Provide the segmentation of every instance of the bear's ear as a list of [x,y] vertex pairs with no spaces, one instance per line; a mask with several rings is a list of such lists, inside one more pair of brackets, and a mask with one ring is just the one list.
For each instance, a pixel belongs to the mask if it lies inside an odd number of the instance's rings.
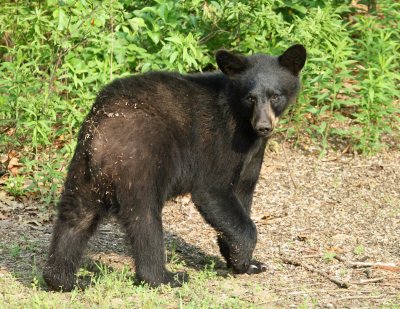
[[229,76],[235,75],[240,73],[247,69],[249,65],[248,61],[245,57],[238,55],[234,54],[224,50],[221,50],[216,53],[216,59],[218,66],[223,73]]
[[279,64],[286,68],[296,76],[297,76],[300,71],[303,67],[305,63],[307,55],[306,50],[304,46],[299,44],[296,44],[287,49],[282,55],[278,57]]

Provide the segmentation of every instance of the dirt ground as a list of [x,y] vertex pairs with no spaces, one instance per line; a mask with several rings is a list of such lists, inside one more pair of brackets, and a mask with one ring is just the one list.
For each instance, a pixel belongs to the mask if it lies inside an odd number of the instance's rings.
[[[256,223],[259,235],[255,258],[268,264],[269,270],[263,274],[251,276],[245,275],[235,276],[232,280],[239,281],[243,289],[238,294],[261,307],[299,307],[306,299],[317,307],[340,308],[362,308],[383,305],[397,307],[400,303],[400,152],[388,152],[369,158],[353,156],[330,155],[322,159],[303,150],[294,150],[287,146],[274,146],[267,151],[261,175],[254,198],[252,217]],[[39,273],[44,261],[51,232],[51,219],[54,214],[36,204],[20,203],[0,192],[0,273],[12,273],[28,285],[33,273]],[[169,251],[174,250],[185,262],[188,268],[201,269],[212,259],[217,261],[215,268],[218,274],[225,275],[227,271],[219,253],[214,232],[199,215],[187,195],[167,203],[164,212],[164,224]],[[107,264],[131,264],[126,248],[123,243],[123,235],[112,220],[102,225],[90,243],[88,255]],[[256,283],[268,288],[254,293],[254,287]],[[273,300],[263,303],[263,295],[272,295]]]

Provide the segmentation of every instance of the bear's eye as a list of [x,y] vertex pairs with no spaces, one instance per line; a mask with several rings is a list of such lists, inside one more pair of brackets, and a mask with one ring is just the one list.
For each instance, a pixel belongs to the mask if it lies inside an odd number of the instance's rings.
[[252,96],[248,96],[247,99],[248,102],[252,105],[254,105],[257,101],[256,97]]
[[276,103],[279,99],[279,96],[275,94],[270,96],[270,100],[272,103]]

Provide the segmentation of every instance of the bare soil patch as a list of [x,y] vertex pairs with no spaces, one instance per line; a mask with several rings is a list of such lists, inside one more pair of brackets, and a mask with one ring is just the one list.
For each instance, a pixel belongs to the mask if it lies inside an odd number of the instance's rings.
[[[305,302],[322,307],[341,308],[345,307],[358,308],[400,304],[400,151],[394,151],[367,158],[349,156],[331,155],[320,160],[314,155],[280,146],[274,150],[267,151],[261,175],[254,199],[252,216],[257,225],[259,234],[255,258],[268,264],[269,268],[266,274],[231,276],[219,254],[214,230],[208,226],[200,216],[188,197],[181,197],[167,204],[164,211],[164,224],[169,252],[173,251],[184,261],[188,269],[201,270],[213,260],[218,274],[240,284],[232,292],[260,307],[296,307]],[[51,219],[54,213],[34,204],[21,204],[0,192],[0,275],[11,273],[28,287],[34,276],[39,274],[45,259],[51,232]],[[90,243],[87,256],[116,268],[125,265],[133,267],[119,227],[111,220],[104,224]],[[346,284],[349,288],[342,288],[333,280]]]

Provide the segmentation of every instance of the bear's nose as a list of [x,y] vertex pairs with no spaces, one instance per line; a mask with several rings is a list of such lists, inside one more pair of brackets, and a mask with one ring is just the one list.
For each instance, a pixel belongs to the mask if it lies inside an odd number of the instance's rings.
[[256,130],[259,135],[264,136],[268,136],[272,131],[272,126],[267,123],[261,123],[256,126]]

